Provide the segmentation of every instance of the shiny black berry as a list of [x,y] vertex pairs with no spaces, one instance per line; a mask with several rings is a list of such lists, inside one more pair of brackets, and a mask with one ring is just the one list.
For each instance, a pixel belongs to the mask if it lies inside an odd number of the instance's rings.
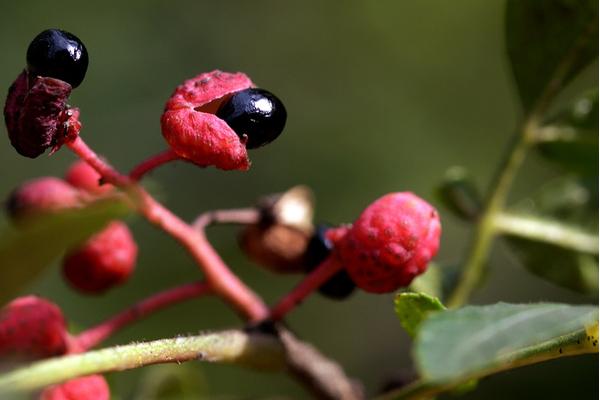
[[216,114],[220,118],[224,120],[236,133],[241,139],[245,134],[247,138],[246,148],[251,149],[258,148],[271,142],[277,138],[282,132],[286,122],[287,113],[283,104],[278,98],[271,93],[263,89],[251,88],[237,92],[221,105]]
[[84,78],[88,67],[88,54],[86,48],[79,38],[72,34],[58,29],[48,29],[37,35],[30,44],[27,51],[27,60],[28,70],[31,75],[56,78],[67,82],[74,88],[80,85]]
[[[326,236],[326,232],[331,227],[324,225],[319,225],[310,240],[304,257],[306,269],[306,272],[310,272],[328,257],[333,247],[332,243]],[[350,278],[345,269],[342,269],[317,289],[321,294],[331,299],[342,300],[351,295],[356,287],[354,283]]]

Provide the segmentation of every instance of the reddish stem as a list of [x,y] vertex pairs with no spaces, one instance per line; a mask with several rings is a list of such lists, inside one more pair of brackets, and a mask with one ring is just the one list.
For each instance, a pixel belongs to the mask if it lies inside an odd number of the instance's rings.
[[204,232],[195,230],[162,206],[146,193],[143,200],[145,205],[141,211],[149,221],[160,227],[180,242],[203,268],[206,280],[214,291],[226,300],[251,321],[260,321],[268,315],[268,309],[261,299],[253,292],[234,274],[229,269],[208,241]]
[[66,142],[66,145],[83,160],[87,162],[91,166],[101,175],[104,181],[123,188],[128,186],[132,183],[129,178],[121,174],[109,164],[98,156],[94,151],[89,148],[81,138],[78,135],[74,140]]
[[96,346],[103,341],[122,328],[168,306],[209,293],[210,289],[206,283],[202,282],[195,282],[171,288],[153,295],[143,300],[103,322],[82,332],[74,338],[74,348],[81,352],[85,351]]
[[257,224],[260,220],[260,211],[256,208],[243,208],[239,209],[215,210],[203,213],[196,218],[192,224],[192,227],[197,230],[203,230],[207,227],[214,224],[233,224],[244,225]]
[[337,272],[343,267],[335,257],[330,256],[302,280],[303,281],[278,302],[271,310],[270,318],[275,321],[281,319],[290,311]]
[[132,169],[132,170],[129,174],[129,178],[134,181],[139,181],[145,174],[154,169],[166,163],[181,159],[178,155],[170,149],[168,149],[151,157],[143,161]]
[[85,143],[81,138],[76,139],[67,143],[68,147],[81,158],[86,161],[100,173],[106,181],[125,190],[134,201],[139,211],[147,220],[165,231],[178,241],[190,254],[203,271],[207,282],[214,293],[230,304],[241,314],[250,321],[259,321],[267,317],[269,312],[264,302],[233,273],[222,260],[208,241],[203,231],[197,231],[159,203],[139,185],[122,175],[96,155]]

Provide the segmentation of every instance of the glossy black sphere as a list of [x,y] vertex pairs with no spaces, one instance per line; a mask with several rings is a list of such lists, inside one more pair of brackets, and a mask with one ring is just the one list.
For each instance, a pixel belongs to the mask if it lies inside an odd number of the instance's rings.
[[[326,231],[331,227],[324,225],[319,225],[310,240],[304,258],[307,272],[314,270],[317,266],[327,258],[332,250],[333,246],[331,242],[326,236]],[[319,293],[331,299],[342,300],[351,295],[356,287],[345,269],[343,269],[334,275],[322,285],[318,289]]]
[[246,144],[246,148],[251,149],[257,148],[269,143],[276,139],[282,132],[286,122],[287,114],[286,110],[282,102],[275,96],[271,93],[263,89],[249,88],[235,93],[226,101],[220,106],[216,114],[220,118],[224,120],[236,133],[239,136],[247,135],[248,140]]
[[48,29],[36,36],[30,44],[27,51],[27,60],[28,70],[31,75],[56,78],[67,82],[74,88],[80,85],[84,78],[87,70],[89,60],[87,51],[84,45],[79,38],[72,34],[58,29]]

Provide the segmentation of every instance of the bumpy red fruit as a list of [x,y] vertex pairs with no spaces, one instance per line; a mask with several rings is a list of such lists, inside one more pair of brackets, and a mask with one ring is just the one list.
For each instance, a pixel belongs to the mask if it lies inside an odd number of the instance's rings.
[[409,285],[413,278],[424,272],[430,260],[437,253],[441,231],[441,227],[437,211],[424,200],[409,192],[386,194],[366,208],[345,236],[338,241],[337,251],[342,262],[355,284],[366,292],[381,293],[390,292]]
[[40,396],[40,400],[110,400],[110,392],[109,387],[105,379],[102,375],[91,375],[73,379],[59,385],[52,386],[44,390]]
[[250,164],[244,143],[225,121],[213,114],[224,100],[233,93],[255,86],[244,73],[225,73],[217,70],[199,75],[185,82],[177,88],[165,105],[165,110],[161,118],[161,124],[162,134],[174,152],[180,157],[201,166],[213,166],[226,170],[245,170],[249,169]]
[[62,313],[58,306],[44,299],[34,296],[28,296],[15,299],[0,310],[0,358],[37,359],[63,354],[67,351],[67,333],[65,321]]
[[81,195],[78,190],[59,178],[51,177],[42,177],[26,182],[12,192],[7,201],[6,206],[8,215],[16,222],[20,222],[31,218],[37,216],[55,212],[69,208],[77,207],[81,205]]
[[138,249],[134,239],[127,225],[120,221],[113,221],[99,233],[93,236],[81,246],[67,254],[63,261],[63,274],[66,280],[76,289],[84,293],[99,294],[117,285],[124,283],[132,273],[135,267]]
[[84,190],[90,193],[99,195],[106,194],[113,190],[114,186],[110,184],[101,184],[101,177],[99,173],[85,161],[80,160],[73,163],[67,171],[65,178],[66,181],[73,186],[79,189]]

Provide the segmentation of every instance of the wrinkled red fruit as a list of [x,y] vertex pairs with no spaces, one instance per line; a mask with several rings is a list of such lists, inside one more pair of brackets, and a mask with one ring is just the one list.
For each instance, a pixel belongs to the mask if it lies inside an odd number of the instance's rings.
[[52,386],[44,390],[40,396],[40,400],[110,400],[110,392],[109,387],[105,379],[102,375],[90,375],[84,377],[72,379],[61,384]]
[[113,185],[109,184],[101,184],[101,177],[99,173],[85,161],[80,160],[73,163],[67,171],[65,178],[66,181],[73,186],[79,189],[84,190],[90,193],[99,195],[106,194],[114,189]]
[[81,246],[67,254],[63,261],[63,274],[66,280],[76,289],[84,293],[99,294],[117,285],[124,283],[132,273],[135,267],[138,249],[134,239],[127,225],[120,221],[113,221],[100,232],[89,239]]
[[81,200],[79,191],[61,179],[53,177],[42,177],[26,182],[12,192],[7,201],[6,205],[6,209],[9,216],[14,222],[20,222],[34,217],[51,213],[81,205]]
[[44,358],[65,353],[67,349],[67,334],[65,321],[61,311],[58,306],[44,299],[34,296],[27,296],[15,299],[0,310],[0,358],[10,357],[24,359],[35,359]]
[[220,169],[229,170],[248,170],[250,165],[245,145],[243,141],[226,122],[214,115],[220,104],[231,94],[254,86],[251,80],[243,73],[225,73],[217,70],[199,75],[185,82],[177,88],[165,105],[165,110],[161,118],[161,125],[162,133],[172,150],[179,156],[201,166],[215,166]]
[[357,286],[368,292],[381,293],[390,292],[409,285],[413,278],[424,272],[430,260],[437,253],[441,229],[438,213],[430,204],[410,192],[386,194],[366,208],[345,236],[338,243],[338,253],[341,261]]
[[4,109],[5,122],[11,143],[18,153],[26,157],[35,158],[42,154],[47,149],[61,142],[64,134],[65,123],[68,118],[67,112],[67,101],[72,89],[71,85],[61,80],[47,77],[38,77],[28,78],[27,72],[23,71],[11,86],[9,90]]

